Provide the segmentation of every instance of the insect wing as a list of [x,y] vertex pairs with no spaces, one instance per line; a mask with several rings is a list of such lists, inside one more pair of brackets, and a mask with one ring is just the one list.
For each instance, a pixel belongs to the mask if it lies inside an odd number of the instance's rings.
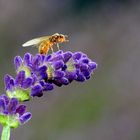
[[43,36],[45,37],[41,37],[30,40],[26,42],[22,45],[23,47],[34,46],[38,45],[39,44],[43,41],[49,39],[50,36]]

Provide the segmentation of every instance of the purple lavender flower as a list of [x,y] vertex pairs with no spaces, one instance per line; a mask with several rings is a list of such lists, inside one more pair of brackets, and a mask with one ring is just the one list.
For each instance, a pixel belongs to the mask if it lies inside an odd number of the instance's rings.
[[52,90],[55,84],[57,86],[67,85],[73,81],[77,81],[82,82],[88,80],[91,76],[94,71],[97,67],[97,64],[87,57],[87,55],[81,52],[79,52],[73,53],[69,51],[67,52],[59,51],[55,52],[55,53],[47,55],[38,54],[34,56],[29,53],[25,54],[23,60],[20,56],[16,56],[14,61],[16,70],[17,71],[17,75],[15,79],[8,75],[5,76],[5,85],[7,93],[10,98],[15,97],[19,99],[20,101],[29,100],[31,96],[32,97],[37,96],[39,97],[42,96],[44,91]]
[[0,123],[3,125],[8,125],[12,128],[15,128],[25,123],[29,120],[30,120],[31,116],[32,116],[30,112],[26,112],[25,114],[26,108],[26,106],[24,105],[19,104],[18,100],[16,98],[12,98],[10,99],[5,95],[4,94],[0,96]]

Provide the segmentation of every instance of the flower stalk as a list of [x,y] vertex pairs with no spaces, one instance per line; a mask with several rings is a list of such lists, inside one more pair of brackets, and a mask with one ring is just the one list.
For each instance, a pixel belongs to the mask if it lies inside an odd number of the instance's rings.
[[1,140],[9,140],[10,138],[10,126],[9,125],[5,125],[4,127],[3,125],[2,135],[1,136]]

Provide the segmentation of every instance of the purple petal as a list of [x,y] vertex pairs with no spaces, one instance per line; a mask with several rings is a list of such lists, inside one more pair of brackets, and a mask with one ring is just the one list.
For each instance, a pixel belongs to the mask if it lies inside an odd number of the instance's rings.
[[32,55],[30,53],[26,53],[24,56],[24,61],[25,65],[29,66],[31,64],[32,60]]
[[2,94],[1,97],[2,98],[4,99],[6,105],[8,105],[9,101],[9,98],[4,94]]
[[44,85],[44,90],[43,88],[44,91],[49,90],[53,90],[53,88],[54,88],[52,84],[46,83]]
[[68,60],[72,57],[72,53],[71,52],[67,52],[63,54],[65,64],[67,61],[70,61]]
[[41,66],[38,70],[38,76],[42,79],[44,79],[48,77],[47,74],[47,67],[48,66],[45,65]]
[[8,82],[7,85],[6,90],[12,90],[15,85],[15,82],[13,78],[11,76],[10,82],[9,80],[9,84]]
[[0,108],[2,108],[3,112],[5,110],[6,106],[6,104],[3,98],[0,98]]
[[55,52],[56,55],[61,54],[64,52],[62,50],[58,50],[60,51]]
[[19,67],[22,66],[22,62],[23,62],[21,57],[20,56],[16,56],[14,59],[14,62],[16,70],[18,70]]
[[88,65],[83,63],[83,64],[80,65],[80,70],[83,71],[88,70]]
[[63,85],[68,85],[69,84],[69,80],[67,78],[63,77],[60,79],[60,80]]
[[45,58],[45,55],[42,54],[41,57],[41,62],[44,62]]
[[89,70],[86,70],[82,71],[82,73],[85,77],[89,77],[91,73],[90,72]]
[[78,60],[81,58],[82,54],[81,52],[76,52],[75,54],[74,52],[73,59]]
[[26,78],[22,83],[22,87],[25,89],[29,88],[32,84],[33,83],[33,79],[30,77]]
[[44,84],[45,86],[45,81],[43,80],[39,81],[39,82],[43,88]]
[[70,81],[71,81],[77,78],[77,76],[75,72],[68,72],[67,70],[66,74],[66,78]]
[[16,113],[20,114],[18,115],[20,116],[24,114],[26,110],[26,106],[24,105],[19,105],[16,110]]
[[11,114],[15,113],[17,105],[18,105],[18,100],[16,98],[12,98],[9,103],[9,105],[8,110],[10,114]]
[[81,65],[79,64],[81,63],[76,62],[74,65],[76,69],[79,69]]
[[67,69],[67,65],[65,63],[63,67],[62,66],[62,71],[65,71]]
[[15,81],[15,82],[17,85],[21,85],[23,82],[25,78],[25,71],[20,71],[17,75]]
[[78,74],[77,77],[76,81],[82,82],[85,81],[85,77],[81,74]]
[[64,65],[64,63],[61,59],[60,61],[54,62],[53,65],[54,69],[57,70],[63,67]]
[[48,66],[44,65],[40,67],[39,66],[39,71],[44,72],[46,72],[47,68],[47,67]]
[[62,71],[59,70],[55,71],[54,72],[54,78],[61,78],[66,74]]
[[89,59],[87,58],[85,58],[81,60],[82,62],[88,64],[89,63]]
[[28,112],[24,114],[19,118],[20,123],[23,124],[24,124],[31,119],[32,115],[30,112]]
[[13,78],[9,80],[11,81],[8,83],[12,86],[16,85],[15,84],[15,82]]
[[52,57],[49,61],[56,61],[63,60],[63,56],[60,54],[57,55]]
[[93,70],[97,68],[97,64],[94,62],[89,62],[89,64],[88,64],[91,70]]
[[60,87],[63,85],[61,81],[59,80],[61,79],[54,79],[53,83],[57,86]]
[[15,82],[13,78],[11,77],[13,76],[11,76],[7,74],[6,74],[4,78],[4,81],[6,90],[11,90],[12,88],[15,84]]
[[82,53],[82,58],[88,58],[88,56],[86,54]]
[[32,84],[34,85],[36,82],[38,78],[36,74],[32,74]]
[[33,59],[33,63],[32,61],[33,66],[35,69],[38,68],[39,64],[40,66],[41,60],[41,55],[37,54],[39,55],[36,55]]
[[86,80],[90,79],[90,75],[88,76],[86,76]]
[[9,85],[11,77],[10,75],[6,74],[4,77],[4,82],[6,90],[9,88]]
[[31,90],[31,96],[35,97],[33,96],[38,96],[39,97],[43,95],[42,93],[42,89],[43,89],[41,85],[40,84],[36,84],[38,85],[33,86]]
[[45,57],[45,61],[49,61],[52,57],[52,55],[50,54]]

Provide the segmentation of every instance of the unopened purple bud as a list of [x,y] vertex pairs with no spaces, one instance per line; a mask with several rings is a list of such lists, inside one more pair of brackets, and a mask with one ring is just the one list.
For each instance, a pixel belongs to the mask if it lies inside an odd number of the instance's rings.
[[60,51],[55,52],[56,55],[61,54],[64,52],[62,50],[58,50]]
[[32,115],[32,114],[28,112],[24,114],[19,118],[20,123],[23,124],[24,124],[31,119]]
[[63,85],[61,81],[59,80],[61,79],[56,79],[52,82],[59,87],[61,87]]
[[16,70],[18,70],[19,67],[22,66],[22,58],[20,56],[16,56],[14,60],[14,62]]
[[63,67],[62,66],[62,71],[65,71],[67,69],[67,65],[65,63]]
[[24,114],[26,110],[26,106],[24,105],[19,105],[16,110],[16,113],[20,114],[18,115],[20,116]]
[[5,89],[8,90],[12,90],[12,89],[15,85],[15,81],[14,80],[11,76],[7,75],[4,77]]
[[32,84],[33,79],[30,77],[26,78],[22,83],[22,87],[25,89],[29,88]]
[[81,82],[85,81],[85,77],[81,74],[76,75],[78,76],[76,80],[80,82]]
[[63,56],[61,54],[57,54],[59,55],[53,56],[50,60],[50,61],[54,61],[55,62],[56,61],[63,60]]
[[9,101],[8,97],[4,94],[2,94],[1,97],[2,98],[4,99],[6,105],[8,105]]
[[45,71],[46,73],[47,67],[48,66],[44,65],[40,67],[39,66],[39,71],[44,72]]
[[55,71],[54,72],[54,78],[62,78],[65,74],[63,71],[59,70]]
[[81,60],[82,62],[88,64],[89,63],[89,59],[87,58],[85,58]]
[[31,90],[31,96],[35,97],[33,96],[39,96],[39,97],[43,95],[42,93],[42,89],[43,90],[41,85],[40,84],[36,84],[38,85],[33,86]]
[[88,70],[88,65],[83,63],[83,64],[80,65],[80,70],[83,71]]
[[69,80],[67,78],[63,77],[60,79],[60,80],[63,85],[68,85],[69,84]]
[[67,52],[63,54],[65,64],[67,61],[70,61],[68,60],[72,57],[72,53],[71,52]]
[[3,110],[7,107],[6,106],[4,99],[0,98],[0,108],[2,108]]
[[36,74],[32,74],[32,84],[34,85],[36,82],[38,78]]
[[74,52],[73,59],[78,60],[81,58],[82,54],[81,52],[76,52],[75,54]]
[[9,84],[11,77],[10,75],[6,74],[4,77],[4,81],[6,89],[7,89],[7,87]]
[[32,61],[33,65],[33,66],[35,69],[38,68],[39,65],[41,61],[41,55],[36,55],[33,59],[33,63]]
[[46,70],[47,72],[47,66],[44,65],[40,67],[39,66],[38,73],[37,75],[42,79],[44,79],[48,77]]
[[61,59],[60,61],[54,62],[53,65],[54,69],[57,70],[63,67],[64,65],[64,63]]
[[87,55],[85,54],[82,55],[83,58],[87,58]]
[[89,64],[88,64],[91,70],[93,70],[97,68],[97,64],[94,62],[89,62]]
[[23,80],[24,82],[25,76],[25,71],[20,71],[17,75],[15,81],[15,82],[17,85],[22,84]]
[[86,80],[90,79],[90,75],[88,76],[86,76]]
[[49,61],[52,57],[52,55],[50,54],[45,57],[45,61]]
[[76,79],[77,77],[76,72],[66,72],[66,77],[70,82]]
[[32,55],[30,53],[26,53],[24,56],[24,63],[28,66],[31,64],[32,60]]
[[89,70],[86,70],[82,71],[82,72],[85,77],[89,77],[90,75],[90,74]]
[[17,105],[18,105],[18,100],[16,98],[12,98],[9,103],[9,107],[8,110],[10,114],[11,114],[15,113]]
[[45,91],[49,90],[53,90],[53,88],[54,88],[52,84],[46,83],[45,82],[43,90]]
[[11,78],[9,83],[11,87],[14,87],[15,86],[15,82],[13,78]]

